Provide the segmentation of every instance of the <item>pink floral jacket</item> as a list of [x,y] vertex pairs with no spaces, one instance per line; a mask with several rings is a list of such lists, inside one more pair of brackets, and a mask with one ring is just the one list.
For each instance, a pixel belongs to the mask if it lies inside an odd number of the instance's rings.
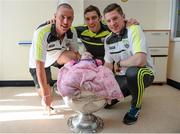
[[63,97],[66,96],[72,96],[78,93],[82,90],[88,90],[92,92],[96,95],[106,98],[108,100],[116,99],[120,100],[120,99],[124,98],[119,86],[116,80],[115,80],[113,72],[108,68],[101,65],[99,65],[95,64],[94,60],[86,59],[88,60],[82,60],[78,62],[72,61],[66,64],[60,70],[59,68],[57,83],[57,87],[60,93]]

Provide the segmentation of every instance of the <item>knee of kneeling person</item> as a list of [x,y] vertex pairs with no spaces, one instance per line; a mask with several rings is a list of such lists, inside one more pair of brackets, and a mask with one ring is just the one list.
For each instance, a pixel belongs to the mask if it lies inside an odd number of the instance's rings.
[[136,79],[138,74],[138,72],[140,68],[141,67],[128,67],[126,71],[126,75],[128,79],[129,78]]

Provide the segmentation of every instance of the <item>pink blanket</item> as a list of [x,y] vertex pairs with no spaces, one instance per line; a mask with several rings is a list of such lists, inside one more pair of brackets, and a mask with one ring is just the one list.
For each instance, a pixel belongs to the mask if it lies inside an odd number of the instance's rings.
[[106,98],[107,100],[116,99],[120,100],[123,96],[119,86],[114,77],[114,75],[110,69],[101,65],[99,66],[95,64],[93,60],[90,60],[86,59],[88,60],[83,60],[77,63],[74,63],[73,61],[66,64],[60,70],[59,68],[57,83],[57,87],[60,93],[63,97],[66,96],[72,96],[80,92],[81,92],[82,88],[84,90],[88,90],[92,92],[96,95]]

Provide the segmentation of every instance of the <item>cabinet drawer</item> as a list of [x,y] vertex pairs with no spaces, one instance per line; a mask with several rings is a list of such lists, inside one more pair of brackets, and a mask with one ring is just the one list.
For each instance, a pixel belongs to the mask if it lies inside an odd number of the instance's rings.
[[169,38],[170,34],[169,31],[145,31],[145,34],[147,42],[149,47],[168,47],[169,45]]
[[149,48],[151,55],[168,55],[168,48]]
[[167,57],[153,57],[154,66],[155,72],[155,76],[154,83],[166,83],[167,75]]

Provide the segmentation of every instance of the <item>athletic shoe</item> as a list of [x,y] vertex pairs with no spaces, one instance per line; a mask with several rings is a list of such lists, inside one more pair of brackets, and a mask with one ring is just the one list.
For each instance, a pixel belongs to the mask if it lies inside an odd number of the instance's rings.
[[129,112],[126,113],[124,117],[123,122],[128,125],[131,125],[135,123],[138,119],[138,118],[141,108],[137,108],[133,106],[132,105],[129,111]]

